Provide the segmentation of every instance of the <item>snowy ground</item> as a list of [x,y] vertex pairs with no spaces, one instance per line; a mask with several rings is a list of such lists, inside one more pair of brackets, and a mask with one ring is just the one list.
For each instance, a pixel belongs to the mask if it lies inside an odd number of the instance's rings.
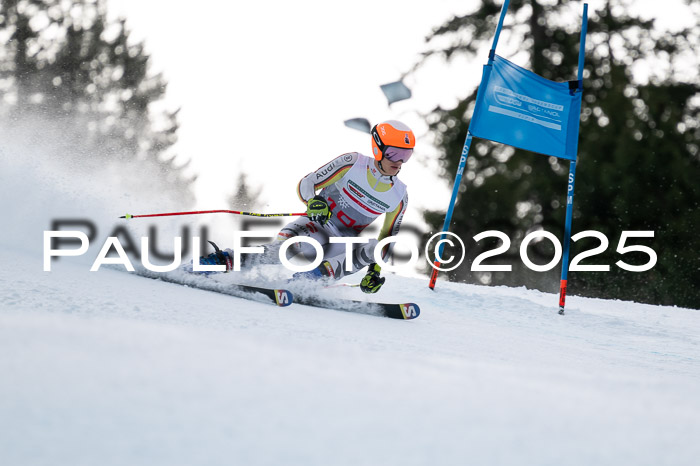
[[556,315],[556,296],[521,289],[493,288],[440,283],[437,292],[428,291],[425,280],[390,278],[381,298],[417,301],[423,307],[420,319],[406,322],[295,305],[283,308],[151,280],[113,270],[88,271],[90,262],[64,257],[45,273],[38,258],[4,249],[0,283],[0,465],[174,465],[383,464],[692,465],[700,455],[700,316],[699,311],[570,297],[567,316]]
[[[569,297],[566,317],[557,315],[557,297],[535,291],[439,283],[436,292],[429,291],[424,280],[391,276],[376,299],[418,302],[423,312],[417,320],[401,321],[295,305],[283,308],[143,278],[115,270],[88,271],[99,248],[79,258],[60,258],[49,272],[42,272],[42,233],[54,218],[87,217],[95,221],[103,238],[117,217],[136,207],[165,210],[157,197],[100,192],[100,182],[72,173],[67,177],[41,163],[28,168],[10,156],[0,162],[3,226],[0,238],[0,441],[0,466],[50,465],[502,465],[697,465],[700,453],[700,311]],[[341,288],[342,294],[358,294],[357,289]]]

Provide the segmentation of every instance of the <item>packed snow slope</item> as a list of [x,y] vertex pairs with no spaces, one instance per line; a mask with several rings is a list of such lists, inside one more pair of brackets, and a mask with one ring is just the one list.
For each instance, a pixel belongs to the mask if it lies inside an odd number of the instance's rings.
[[391,276],[376,299],[420,302],[423,314],[415,321],[401,321],[296,305],[284,308],[148,279],[113,270],[88,271],[90,263],[62,258],[50,272],[42,272],[40,261],[4,249],[0,281],[0,464],[7,465],[279,465],[436,464],[695,465],[700,454],[700,376],[698,311],[571,297],[566,317],[556,314],[556,296],[527,290],[440,283],[435,293],[428,290],[424,280]]
[[[88,272],[97,250],[75,258],[60,258],[48,273],[42,270],[42,232],[49,229],[51,217],[90,215],[105,234],[102,221],[128,212],[126,204],[140,201],[81,189],[82,178],[58,185],[34,172],[35,184],[5,162],[0,192],[5,216],[0,246],[0,464],[4,466],[49,465],[403,465],[696,465],[700,456],[700,312],[694,310],[569,297],[566,316],[557,315],[557,296],[524,289],[482,287],[440,282],[435,292],[428,290],[426,280],[390,275],[380,293],[369,299],[419,302],[423,314],[411,322],[295,305],[285,308],[148,279],[111,268]],[[333,291],[366,300],[354,287]],[[112,204],[98,201],[103,194]]]

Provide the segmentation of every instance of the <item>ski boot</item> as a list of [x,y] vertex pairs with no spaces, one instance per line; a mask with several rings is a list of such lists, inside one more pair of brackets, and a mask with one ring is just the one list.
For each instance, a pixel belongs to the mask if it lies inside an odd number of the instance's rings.
[[212,241],[207,241],[215,248],[215,252],[208,255],[200,257],[199,262],[200,265],[223,265],[227,268],[223,272],[205,271],[194,271],[192,264],[189,264],[185,270],[191,273],[197,273],[205,275],[216,273],[223,273],[231,271],[233,268],[233,258],[231,252],[228,250],[222,250]]
[[301,279],[316,281],[317,280],[329,280],[335,277],[332,267],[328,261],[324,261],[317,267],[309,271],[303,272],[297,272],[293,274],[291,281],[295,281]]

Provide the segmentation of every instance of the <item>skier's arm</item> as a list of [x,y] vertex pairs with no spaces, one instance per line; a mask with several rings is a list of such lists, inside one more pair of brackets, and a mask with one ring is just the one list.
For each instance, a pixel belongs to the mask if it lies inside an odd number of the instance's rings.
[[[397,234],[408,204],[408,196],[406,194],[395,210],[387,213],[382,228],[378,237],[378,241]],[[381,269],[375,262],[369,265],[367,273],[360,284],[360,289],[365,293],[377,293],[385,281],[385,277],[380,277]],[[393,247],[394,243],[390,243],[382,249],[382,258],[385,262]]]
[[[394,236],[398,234],[408,202],[408,195],[406,194],[394,211],[386,213],[385,219],[377,240],[380,241],[390,236]],[[385,260],[393,247],[394,243],[390,243],[382,249],[382,259]]]
[[340,180],[358,159],[358,153],[349,153],[340,156],[315,171],[308,174],[298,183],[297,193],[301,201],[306,203],[315,196],[317,191]]

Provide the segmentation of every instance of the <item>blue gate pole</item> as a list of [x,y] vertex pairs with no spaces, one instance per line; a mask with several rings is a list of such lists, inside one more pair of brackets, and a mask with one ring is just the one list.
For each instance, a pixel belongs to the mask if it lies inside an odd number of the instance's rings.
[[[429,283],[429,288],[434,290],[444,247],[445,232],[449,231],[450,224],[463,173],[466,166],[466,161],[468,156],[472,138],[471,133],[468,128],[466,140],[464,144],[453,187],[452,194],[443,226],[437,253],[433,265],[433,269]],[[504,20],[509,4],[509,0],[504,0],[501,10],[499,20],[489,54],[488,65],[492,65],[495,56],[495,52]],[[487,85],[483,79],[479,87]]]
[[560,316],[564,314],[565,301],[566,295],[568,271],[570,247],[571,230],[573,211],[573,203],[576,163],[575,161],[571,161],[568,179],[567,198],[565,229],[563,247],[562,270],[560,284],[559,311]]
[[489,59],[488,64],[492,64],[494,58],[497,45],[499,39],[503,24],[506,13],[509,5],[509,0],[505,0],[502,6],[499,19],[489,55]]
[[[569,263],[570,243],[573,212],[573,204],[576,162],[575,160],[570,162],[570,168],[568,180],[567,195],[567,206],[565,224],[565,230],[563,246],[562,269],[560,283],[559,306],[559,314],[563,315],[565,311],[565,302],[567,286]],[[578,92],[582,92],[583,87],[582,82],[585,52],[585,42],[587,30],[587,16],[588,4],[584,3],[581,33],[577,76],[578,84]]]
[[437,253],[433,269],[429,283],[429,288],[434,289],[436,282],[438,273],[438,269],[442,259],[442,255],[444,248],[444,240],[446,235],[444,233],[448,231],[450,224],[460,186],[463,173],[466,167],[466,163],[469,152],[472,139],[472,136],[469,130],[468,130],[453,186],[452,194],[447,212],[445,218],[442,230],[443,234],[441,235]]

